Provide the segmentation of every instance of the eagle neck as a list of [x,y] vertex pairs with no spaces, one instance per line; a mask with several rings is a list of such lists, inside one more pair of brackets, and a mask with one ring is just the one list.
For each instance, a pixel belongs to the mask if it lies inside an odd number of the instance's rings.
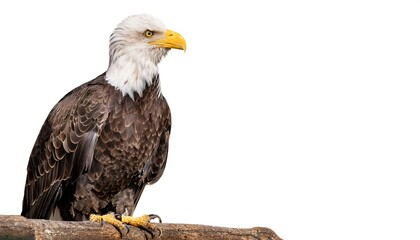
[[[125,97],[129,97],[134,101],[138,103],[144,103],[148,101],[153,101],[157,99],[162,97],[162,95],[160,85],[159,75],[155,75],[157,76],[154,76],[150,84],[146,86],[143,90],[141,95],[136,92],[133,95],[133,97],[129,96],[129,95]],[[123,98],[125,98],[124,95]]]
[[111,85],[121,92],[123,96],[127,95],[133,99],[135,94],[142,96],[146,88],[154,83],[154,81],[157,81],[158,93],[160,96],[160,87],[158,75],[158,67],[156,61],[148,60],[149,58],[145,56],[144,51],[123,51],[119,52],[114,52],[114,54],[110,56],[110,63],[106,75],[105,80]]

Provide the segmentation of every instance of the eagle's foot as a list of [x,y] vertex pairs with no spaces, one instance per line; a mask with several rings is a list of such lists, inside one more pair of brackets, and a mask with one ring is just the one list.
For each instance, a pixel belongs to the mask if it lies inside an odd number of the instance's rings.
[[125,224],[120,220],[118,220],[114,213],[109,213],[105,215],[101,215],[91,214],[90,217],[90,221],[95,222],[97,222],[103,224],[103,222],[106,222],[110,224],[116,228],[119,231],[121,239],[124,231],[125,229],[127,234],[129,230]]
[[156,219],[161,223],[161,219],[158,215],[152,214],[148,215],[144,215],[140,217],[135,217],[109,213],[110,214],[102,215],[90,214],[90,221],[101,223],[105,222],[109,223],[115,227],[119,231],[121,238],[125,229],[127,235],[129,228],[125,224],[140,228],[148,233],[153,237],[155,233],[153,233],[157,226],[151,220]]
[[151,229],[155,228],[155,224],[150,221],[157,218],[160,224],[162,222],[160,217],[159,216],[154,214],[149,214],[151,215],[144,215],[140,217],[134,217],[130,216],[120,215],[116,217],[117,219],[121,218],[121,221],[126,224],[141,228],[144,228]]
[[145,231],[151,235],[153,239],[154,237],[154,231],[156,228],[156,224],[150,221],[154,220],[152,219],[157,219],[161,224],[162,222],[161,218],[158,215],[152,214],[149,215],[144,215],[140,217],[135,217],[122,215],[118,215],[117,218],[118,219],[120,218],[123,223],[137,227]]

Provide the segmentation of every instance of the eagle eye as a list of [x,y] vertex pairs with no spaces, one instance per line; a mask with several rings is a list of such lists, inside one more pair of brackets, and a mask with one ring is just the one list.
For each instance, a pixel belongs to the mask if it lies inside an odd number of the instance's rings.
[[145,36],[150,38],[151,37],[154,35],[154,32],[150,30],[146,30],[144,34]]

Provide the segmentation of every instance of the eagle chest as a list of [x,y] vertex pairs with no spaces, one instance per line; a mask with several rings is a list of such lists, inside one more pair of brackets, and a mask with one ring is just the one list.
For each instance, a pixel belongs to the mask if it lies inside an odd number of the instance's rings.
[[[158,104],[154,103],[138,103],[129,99],[119,104],[115,104],[115,107],[111,109],[98,138],[98,142],[93,159],[103,166],[102,179],[98,179],[104,184],[109,183],[109,187],[116,188],[123,187],[129,184],[136,184],[143,181],[147,176],[153,163],[153,157],[159,146],[160,139],[162,132],[162,115]],[[107,176],[112,176],[112,180],[107,178]],[[118,186],[110,186],[112,185],[120,185]]]

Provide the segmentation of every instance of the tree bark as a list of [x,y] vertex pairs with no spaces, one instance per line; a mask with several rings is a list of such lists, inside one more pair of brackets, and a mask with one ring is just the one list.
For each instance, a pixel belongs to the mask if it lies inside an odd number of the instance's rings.
[[151,231],[147,231],[132,226],[128,226],[128,231],[122,234],[114,227],[106,223],[102,224],[87,221],[81,222],[56,221],[32,219],[27,219],[21,216],[0,215],[0,239],[21,240],[33,239],[36,240],[73,240],[116,239],[131,239],[142,240],[151,239],[172,240],[179,239],[190,240],[194,239],[207,240],[213,239],[244,240],[258,239],[265,240],[281,240],[271,229],[258,227],[247,229],[243,229],[219,227],[189,224],[166,224],[156,223],[156,228]]

